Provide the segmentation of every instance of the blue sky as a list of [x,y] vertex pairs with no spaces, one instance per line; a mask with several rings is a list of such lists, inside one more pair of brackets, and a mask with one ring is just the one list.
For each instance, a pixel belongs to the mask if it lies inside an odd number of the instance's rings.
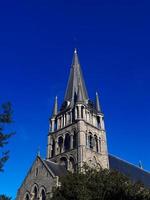
[[50,116],[55,95],[58,95],[59,105],[62,102],[67,82],[74,47],[77,48],[85,79],[89,95],[94,100],[96,90],[100,93],[101,104],[105,117],[108,145],[109,152],[137,165],[140,159],[145,169],[150,171],[150,155],[149,157],[150,129],[149,125],[150,119],[150,31],[150,5],[149,1],[127,0],[109,1],[111,0],[75,0],[51,1],[45,0],[39,1],[12,1],[6,0],[0,2],[0,103],[10,100],[13,104],[15,124],[10,128],[16,131],[16,135],[12,138],[7,146],[10,151],[10,158],[5,167],[5,172],[0,174],[0,192],[15,197],[17,190],[36,156],[39,145],[44,158],[46,154],[46,150],[48,127],[48,120]]

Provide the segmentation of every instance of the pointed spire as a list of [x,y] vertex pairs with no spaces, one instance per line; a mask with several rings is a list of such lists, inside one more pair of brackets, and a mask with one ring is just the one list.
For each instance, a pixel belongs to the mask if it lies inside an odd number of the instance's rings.
[[56,95],[55,99],[53,111],[52,116],[56,116],[58,111],[58,106],[57,97]]
[[101,112],[100,101],[99,100],[99,96],[97,92],[96,93],[96,110],[99,112]]
[[82,97],[82,92],[80,84],[78,86],[77,101],[78,102],[84,102],[83,95]]
[[88,96],[85,84],[82,73],[81,67],[79,62],[78,53],[77,55],[77,51],[75,48],[74,53],[72,63],[70,74],[68,82],[64,100],[66,101],[70,101],[72,106],[73,103],[74,105],[74,101],[76,94],[77,96],[78,90],[78,86],[80,83],[80,89],[82,94],[83,100],[87,100],[88,98]]

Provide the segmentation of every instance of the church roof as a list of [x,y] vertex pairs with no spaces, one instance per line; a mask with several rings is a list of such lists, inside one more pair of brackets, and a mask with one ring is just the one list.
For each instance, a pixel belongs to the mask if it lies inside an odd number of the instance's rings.
[[82,70],[80,65],[78,56],[77,51],[76,49],[75,49],[73,57],[72,64],[71,68],[68,82],[65,95],[65,99],[63,100],[73,102],[76,97],[78,93],[78,88],[80,84],[80,88],[83,100],[87,100],[88,98],[88,94],[86,89],[85,82],[83,77]]
[[67,172],[67,171],[64,165],[61,165],[48,160],[43,160],[43,161],[49,169],[51,171],[52,171],[55,176],[62,176],[66,174]]
[[137,182],[139,181],[145,185],[143,186],[150,188],[150,173],[130,163],[119,158],[109,154],[109,159],[110,169],[116,170],[130,178],[132,181]]
[[[150,173],[130,163],[110,154],[109,155],[109,161],[110,169],[115,170],[125,175],[130,178],[133,182],[140,182],[144,184],[144,186],[150,188]],[[67,171],[64,165],[61,165],[48,160],[43,160],[43,161],[48,167],[50,171],[52,171],[55,176],[62,176],[66,174],[67,172]]]

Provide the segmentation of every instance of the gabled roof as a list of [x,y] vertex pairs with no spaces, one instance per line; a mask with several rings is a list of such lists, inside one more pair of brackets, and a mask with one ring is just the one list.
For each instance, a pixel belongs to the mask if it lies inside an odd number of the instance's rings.
[[66,174],[67,172],[67,171],[64,165],[61,165],[48,160],[43,160],[43,161],[49,169],[51,171],[52,171],[55,176],[62,176]]
[[85,82],[83,77],[81,68],[78,57],[76,49],[75,49],[73,57],[71,69],[69,78],[67,86],[64,100],[67,101],[73,102],[76,96],[77,96],[78,90],[78,86],[80,85],[81,92],[82,94],[83,100],[87,100],[88,98],[88,94],[86,89]]
[[143,186],[150,188],[150,173],[130,163],[119,158],[109,154],[109,161],[110,169],[116,170],[130,178],[132,181],[137,182],[139,181],[145,185]]

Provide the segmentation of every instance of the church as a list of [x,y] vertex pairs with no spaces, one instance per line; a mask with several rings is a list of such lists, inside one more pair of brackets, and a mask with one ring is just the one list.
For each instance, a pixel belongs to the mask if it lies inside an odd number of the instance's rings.
[[104,119],[104,115],[102,112],[98,92],[95,96],[95,102],[91,101],[88,95],[79,60],[76,48],[73,55],[73,57],[68,82],[64,98],[64,102],[62,102],[62,106],[58,108],[57,96],[55,99],[52,115],[50,119],[49,126],[47,149],[47,154],[46,158],[42,158],[38,154],[20,187],[17,194],[17,200],[34,200],[38,199],[42,200],[46,200],[46,197],[51,195],[53,186],[59,186],[59,177],[63,176],[69,171],[73,172],[82,167],[85,162],[90,166],[94,167],[98,166],[102,168],[113,169],[118,171],[126,175],[133,181],[141,181],[145,186],[150,188],[150,173],[142,169],[142,167],[136,166],[108,153],[107,142]]

